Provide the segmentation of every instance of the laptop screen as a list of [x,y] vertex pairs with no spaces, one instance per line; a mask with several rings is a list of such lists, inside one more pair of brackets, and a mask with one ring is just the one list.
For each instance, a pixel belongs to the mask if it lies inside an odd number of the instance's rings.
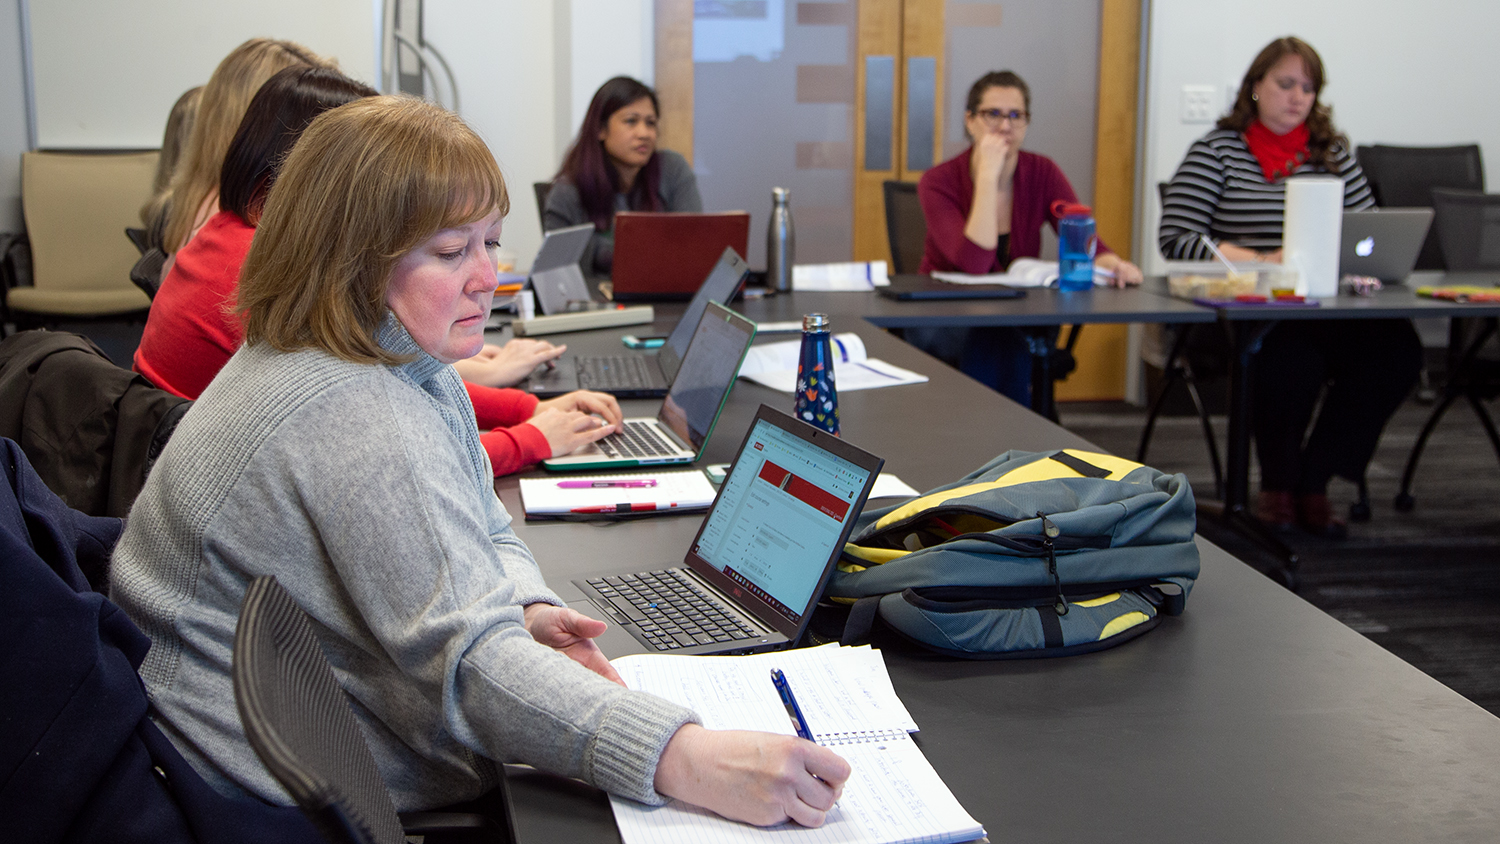
[[673,431],[682,442],[701,452],[703,443],[712,432],[714,423],[736,377],[741,363],[755,332],[755,324],[717,303],[710,303],[697,323],[687,353],[657,417],[660,423]]
[[882,461],[864,467],[763,418],[757,418],[693,547],[692,553],[792,624],[798,624],[822,586],[825,573],[843,541],[848,523],[856,517],[862,505],[862,494]]
[[732,247],[726,247],[723,253],[695,294],[658,354],[662,371],[669,381],[674,379],[690,344],[699,321],[710,300],[728,306],[748,276],[749,268]]

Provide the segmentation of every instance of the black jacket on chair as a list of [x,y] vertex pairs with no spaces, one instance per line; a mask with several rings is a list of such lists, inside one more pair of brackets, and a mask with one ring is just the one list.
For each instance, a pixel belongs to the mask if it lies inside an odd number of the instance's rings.
[[125,517],[145,481],[149,467],[191,402],[152,386],[144,377],[114,364],[94,343],[77,334],[36,330],[18,333],[0,342],[0,435],[18,441],[45,483],[71,507],[89,515]]
[[33,842],[108,842],[152,844],[287,842],[314,844],[323,840],[297,808],[271,806],[249,797],[227,798],[208,786],[148,717],[148,700],[137,670],[151,643],[118,606],[88,586],[79,564],[103,566],[122,530],[120,519],[88,516],[72,510],[45,487],[16,443],[0,438],[0,629],[0,762],[0,818],[4,818],[6,840]]

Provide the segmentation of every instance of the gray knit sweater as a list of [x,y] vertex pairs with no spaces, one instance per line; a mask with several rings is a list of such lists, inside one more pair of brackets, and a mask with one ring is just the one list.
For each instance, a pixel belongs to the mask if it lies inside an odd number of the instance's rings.
[[499,774],[494,760],[526,762],[644,802],[661,802],[651,783],[666,741],[694,714],[652,696],[625,690],[531,639],[522,625],[524,604],[560,601],[548,588],[497,497],[467,396],[454,370],[420,351],[401,324],[388,315],[378,337],[385,348],[414,358],[397,367],[352,364],[317,351],[279,353],[261,344],[239,349],[185,417],[148,478],[113,557],[110,594],[154,642],[140,671],[169,735],[210,781],[228,780],[273,803],[289,803],[243,736],[232,692],[231,655],[239,607],[250,579],[272,573],[313,619],[313,627],[353,707],[399,810],[430,808],[472,798],[493,786]]
[[[660,149],[656,153],[660,161],[660,178],[658,193],[664,212],[701,212],[703,207],[694,172],[683,156],[670,150]],[[558,178],[551,187],[543,210],[542,228],[546,231],[590,222],[577,187],[565,178]],[[582,262],[585,271],[608,276],[612,270],[613,228],[603,231],[595,231]],[[641,210],[631,208],[626,194],[615,194],[615,211]]]

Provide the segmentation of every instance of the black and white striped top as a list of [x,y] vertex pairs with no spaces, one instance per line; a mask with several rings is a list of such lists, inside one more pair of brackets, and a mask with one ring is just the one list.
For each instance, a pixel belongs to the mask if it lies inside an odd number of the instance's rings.
[[[1216,242],[1227,242],[1257,250],[1273,250],[1281,247],[1285,204],[1285,180],[1267,183],[1258,162],[1240,133],[1230,129],[1216,129],[1193,143],[1165,190],[1158,240],[1162,255],[1169,260],[1208,260],[1214,257],[1199,237],[1205,233]],[[1337,173],[1345,182],[1345,209],[1362,210],[1375,206],[1372,194],[1359,164],[1344,146],[1334,146],[1334,154],[1338,162]],[[1323,166],[1304,163],[1292,175],[1327,172]]]

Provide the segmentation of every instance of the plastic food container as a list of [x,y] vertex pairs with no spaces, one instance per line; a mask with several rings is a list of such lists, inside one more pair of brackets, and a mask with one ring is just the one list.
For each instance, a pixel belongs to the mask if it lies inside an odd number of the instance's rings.
[[1296,286],[1295,272],[1277,265],[1258,263],[1236,264],[1233,272],[1217,261],[1168,264],[1168,285],[1171,296],[1190,300],[1198,299],[1229,300],[1239,296],[1252,295],[1270,296],[1283,289],[1289,292]]

